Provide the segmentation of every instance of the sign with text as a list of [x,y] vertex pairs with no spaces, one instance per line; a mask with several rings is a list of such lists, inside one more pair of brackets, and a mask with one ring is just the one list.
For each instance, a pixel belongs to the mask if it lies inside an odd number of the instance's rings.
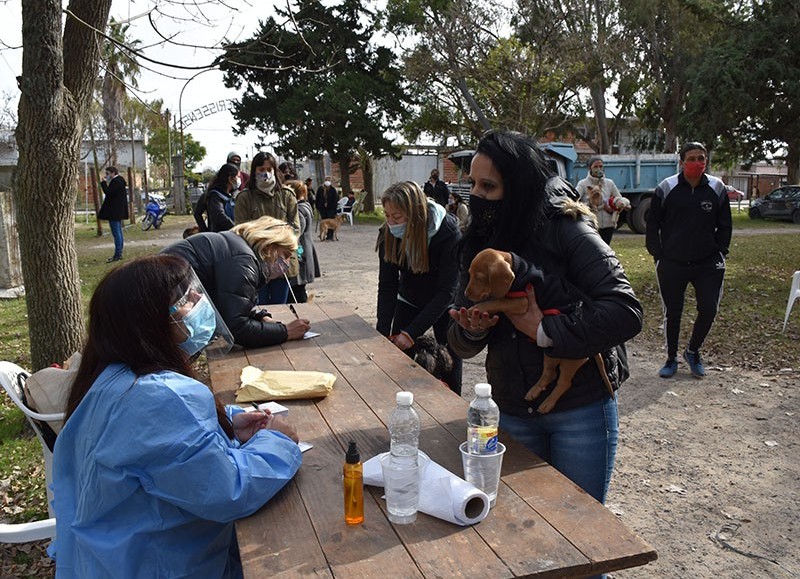
[[224,111],[232,111],[234,101],[231,99],[224,99],[209,103],[184,114],[181,118],[181,124],[184,129],[196,121],[208,116]]

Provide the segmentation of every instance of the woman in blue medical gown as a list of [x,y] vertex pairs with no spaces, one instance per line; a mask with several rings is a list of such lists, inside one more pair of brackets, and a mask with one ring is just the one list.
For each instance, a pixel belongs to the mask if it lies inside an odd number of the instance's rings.
[[88,335],[82,362],[68,399],[66,424],[57,439],[54,454],[54,508],[58,524],[54,552],[57,578],[240,577],[242,572],[232,522],[258,510],[292,478],[302,462],[295,431],[285,419],[220,405],[207,386],[194,379],[190,360],[211,343],[218,345],[224,335],[224,325],[187,262],[178,256],[158,255],[133,261],[110,272],[99,284],[91,300]]

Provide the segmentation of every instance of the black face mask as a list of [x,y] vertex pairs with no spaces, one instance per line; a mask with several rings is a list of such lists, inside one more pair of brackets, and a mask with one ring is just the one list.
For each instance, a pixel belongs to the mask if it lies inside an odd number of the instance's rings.
[[489,238],[495,232],[499,219],[503,200],[488,200],[474,195],[470,195],[469,207],[472,220],[474,224],[476,232],[480,237]]

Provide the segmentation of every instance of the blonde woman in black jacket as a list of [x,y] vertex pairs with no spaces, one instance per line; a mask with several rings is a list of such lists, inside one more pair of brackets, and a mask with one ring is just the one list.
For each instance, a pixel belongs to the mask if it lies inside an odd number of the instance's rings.
[[[448,311],[452,304],[455,293],[458,271],[456,248],[460,239],[457,220],[435,201],[426,197],[416,183],[408,181],[393,184],[380,196],[387,221],[380,229],[376,247],[380,260],[377,314],[377,330],[391,339],[396,346],[412,357],[415,353],[415,340],[432,327],[438,343],[447,345]],[[454,368],[441,378],[454,392],[461,392],[461,359],[451,352]]]

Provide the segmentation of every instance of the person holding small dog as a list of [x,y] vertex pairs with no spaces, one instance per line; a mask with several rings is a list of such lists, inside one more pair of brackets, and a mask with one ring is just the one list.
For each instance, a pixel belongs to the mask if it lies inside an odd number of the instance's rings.
[[576,188],[581,197],[581,201],[589,206],[597,219],[597,225],[598,231],[603,241],[610,245],[613,234],[616,228],[620,212],[617,203],[622,197],[613,180],[605,177],[603,159],[597,155],[588,160],[588,176],[578,182]]
[[[337,214],[339,198],[338,192],[332,183],[332,178],[329,176],[325,176],[323,184],[318,189],[316,193],[316,207],[320,215],[320,219],[334,219]],[[328,231],[326,240],[333,240],[333,231]]]
[[[600,352],[612,390],[618,387],[628,373],[623,348],[617,347],[641,331],[643,311],[615,254],[599,236],[575,189],[553,173],[533,138],[516,132],[488,131],[480,141],[471,163],[470,225],[460,247],[460,279],[447,342],[461,358],[472,358],[487,347],[486,374],[501,412],[500,428],[545,460],[602,503],[605,499],[614,465],[618,436],[617,405],[597,364],[583,364],[576,372],[571,386],[546,414],[536,411],[556,385],[555,380],[543,394],[528,401],[525,396],[545,371],[544,357],[573,359],[591,358]],[[516,280],[532,274],[544,279],[543,272],[559,277],[586,296],[565,311],[543,314],[531,283],[522,294],[528,303],[524,313],[491,315],[481,312],[465,295],[472,259],[487,247],[510,253]]]
[[[254,156],[247,186],[236,198],[236,204],[234,212],[234,220],[237,225],[265,216],[276,218],[292,225],[296,234],[300,233],[300,222],[295,195],[292,190],[284,186],[276,158],[268,152],[259,152]],[[259,290],[259,305],[288,303],[289,285],[286,278],[282,275],[273,279]],[[298,256],[290,256],[286,273],[288,277],[296,276],[299,270]]]
[[[377,331],[390,338],[395,345],[411,357],[415,356],[415,341],[431,327],[439,344],[447,344],[448,311],[453,303],[458,273],[456,247],[461,237],[456,218],[432,199],[427,198],[420,187],[415,182],[407,181],[393,184],[380,196],[387,222],[380,228],[376,247],[379,257],[379,277],[377,311]],[[461,394],[461,359],[452,353],[453,367],[440,378],[455,392]]]

